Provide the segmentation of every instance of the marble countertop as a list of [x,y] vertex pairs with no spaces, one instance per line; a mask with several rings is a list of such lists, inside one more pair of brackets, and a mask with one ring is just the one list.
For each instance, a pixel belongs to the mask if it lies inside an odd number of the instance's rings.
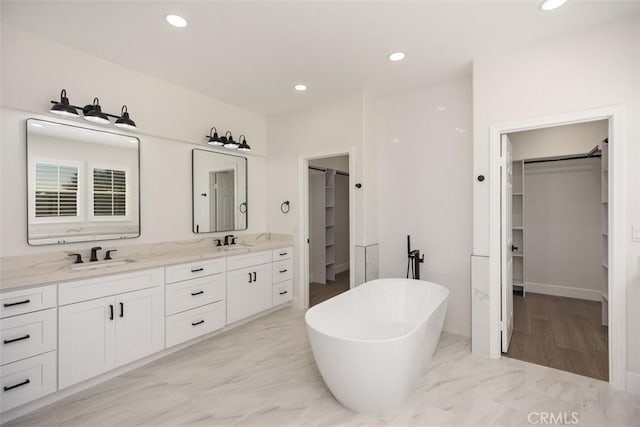
[[[124,260],[129,261],[122,264],[79,270],[72,269],[73,263],[67,252],[62,252],[55,255],[15,257],[3,259],[0,268],[0,292],[29,287],[52,284],[81,279],[90,278],[144,269],[163,267],[169,265],[185,263],[275,249],[292,246],[291,238],[277,238],[260,241],[242,241],[232,249],[225,247],[217,247],[212,243],[207,245],[206,239],[190,242],[173,242],[139,246],[121,249],[113,255],[113,261]],[[83,266],[89,264],[86,260]]]

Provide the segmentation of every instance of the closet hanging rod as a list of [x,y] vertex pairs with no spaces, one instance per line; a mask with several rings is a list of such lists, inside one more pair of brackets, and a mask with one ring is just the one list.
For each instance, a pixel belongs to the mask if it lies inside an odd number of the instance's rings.
[[589,157],[594,157],[596,155],[601,153],[601,151],[598,145],[596,145],[588,154]]
[[558,158],[547,159],[533,160],[525,160],[524,162],[525,164],[529,164],[549,162],[553,162],[569,160],[588,159],[593,158],[597,158],[601,157],[601,154],[596,154],[592,155],[586,154],[588,155],[573,156],[569,156]]
[[[316,171],[326,172],[326,170],[328,169],[315,166],[309,166],[309,169],[318,170]],[[349,176],[349,174],[348,172],[344,172],[337,170],[336,169],[336,174],[344,175],[345,176]]]

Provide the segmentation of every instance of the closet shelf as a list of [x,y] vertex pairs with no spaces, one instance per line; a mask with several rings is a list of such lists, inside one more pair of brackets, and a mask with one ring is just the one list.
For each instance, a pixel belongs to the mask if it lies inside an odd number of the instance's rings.
[[604,292],[602,292],[602,296],[604,299],[605,300],[608,302],[608,293]]
[[525,255],[521,252],[515,252],[511,254],[515,257],[522,257]]
[[512,193],[512,196],[523,196],[523,193],[521,192],[517,192]]
[[512,226],[512,229],[515,230],[522,230],[525,228],[522,226]]

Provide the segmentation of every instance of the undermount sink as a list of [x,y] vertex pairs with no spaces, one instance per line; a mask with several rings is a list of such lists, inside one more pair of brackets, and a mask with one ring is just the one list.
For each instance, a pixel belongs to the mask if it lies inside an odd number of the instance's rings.
[[80,264],[74,264],[70,266],[70,269],[75,270],[89,270],[107,268],[124,265],[130,263],[135,262],[135,260],[129,259],[121,259],[117,260],[102,261],[92,262],[88,262]]

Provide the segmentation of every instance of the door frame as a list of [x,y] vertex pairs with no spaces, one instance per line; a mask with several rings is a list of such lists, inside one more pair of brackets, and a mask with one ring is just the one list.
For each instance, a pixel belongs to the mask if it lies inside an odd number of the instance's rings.
[[624,201],[625,187],[624,178],[625,174],[624,155],[626,143],[623,124],[624,116],[624,105],[612,106],[516,121],[491,124],[490,129],[490,138],[489,151],[490,165],[489,176],[495,178],[489,180],[489,226],[489,349],[491,358],[501,358],[501,287],[500,270],[501,258],[500,241],[501,223],[500,200],[501,195],[500,180],[500,142],[502,134],[607,119],[609,123],[609,137],[612,142],[609,148],[609,320],[609,383],[617,389],[625,389],[626,361],[626,308],[625,304],[626,286],[626,264],[625,205]]
[[[299,285],[298,294],[302,300],[299,306],[304,309],[309,308],[309,246],[307,242],[309,235],[309,193],[308,189],[309,177],[308,173],[309,161],[317,159],[331,157],[347,155],[349,158],[349,171],[350,179],[353,175],[355,170],[355,151],[353,147],[349,147],[299,155],[299,195],[300,205],[298,243],[299,274],[298,287]],[[350,284],[351,289],[354,285],[355,257],[355,194],[354,187],[350,181],[349,190],[349,226],[350,246],[349,250]]]

